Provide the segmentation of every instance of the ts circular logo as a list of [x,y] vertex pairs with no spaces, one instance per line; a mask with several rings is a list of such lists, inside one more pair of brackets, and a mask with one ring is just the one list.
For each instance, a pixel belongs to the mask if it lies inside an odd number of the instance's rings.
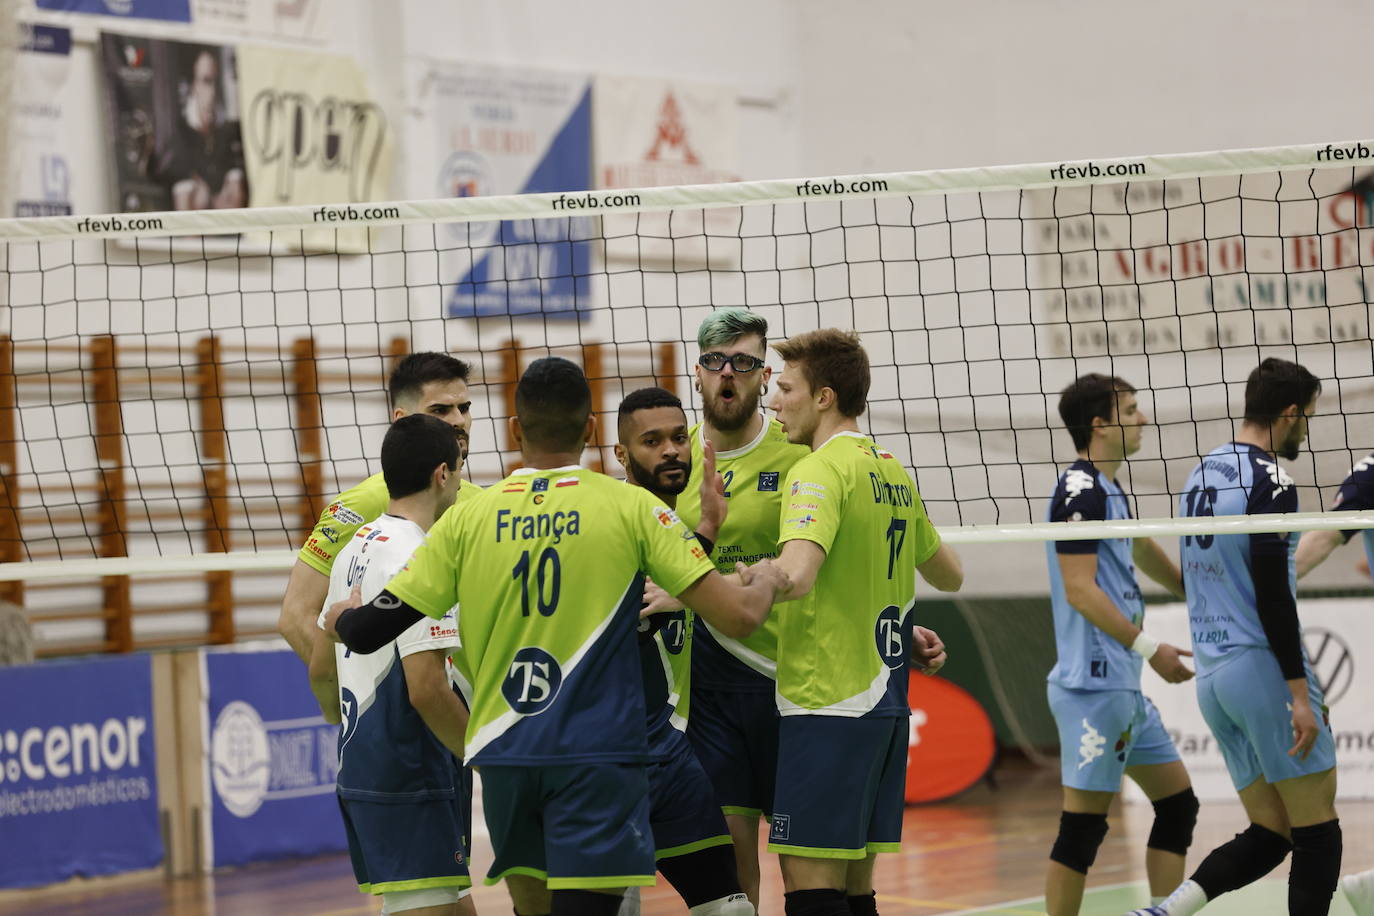
[[270,751],[266,729],[256,710],[245,701],[233,701],[225,706],[216,719],[211,738],[211,769],[214,788],[221,801],[232,814],[241,818],[249,817],[259,809],[268,789],[271,767]]
[[523,715],[535,715],[547,709],[553,702],[561,686],[562,672],[556,659],[539,647],[526,647],[516,653],[502,686],[502,693],[512,710]]
[[1345,695],[1352,683],[1354,666],[1353,655],[1348,644],[1334,631],[1318,627],[1308,627],[1303,632],[1304,643],[1311,666],[1328,705],[1333,705]]
[[901,612],[897,606],[888,606],[879,614],[875,627],[875,642],[877,650],[887,667],[894,670],[903,666],[906,657],[905,644],[902,637]]
[[354,693],[348,687],[342,687],[340,693],[340,702],[342,723],[339,745],[341,751],[355,734],[360,716],[358,702]]
[[660,631],[664,646],[670,654],[677,655],[681,653],[685,644],[688,628],[685,610],[680,610],[664,615],[667,619]]

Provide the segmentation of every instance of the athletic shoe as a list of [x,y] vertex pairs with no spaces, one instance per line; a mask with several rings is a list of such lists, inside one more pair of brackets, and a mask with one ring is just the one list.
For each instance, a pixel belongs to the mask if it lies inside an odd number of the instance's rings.
[[1168,916],[1167,911],[1157,906],[1150,906],[1149,907],[1133,910],[1125,916]]
[[1374,876],[1369,873],[1361,875],[1346,876],[1341,878],[1340,884],[1345,896],[1356,916],[1374,916]]

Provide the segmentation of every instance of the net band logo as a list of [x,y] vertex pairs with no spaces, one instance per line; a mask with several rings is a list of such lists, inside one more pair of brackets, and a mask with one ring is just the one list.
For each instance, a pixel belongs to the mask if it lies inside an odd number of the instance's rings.
[[122,218],[112,216],[104,219],[87,217],[76,222],[76,228],[78,232],[99,232],[157,230],[163,228],[163,221],[159,218]]
[[561,194],[551,202],[553,209],[562,211],[575,210],[591,210],[605,208],[627,206],[632,207],[641,205],[641,197],[637,194],[604,194],[599,196],[589,193],[581,196],[570,196],[566,194]]
[[314,222],[344,222],[364,220],[399,219],[401,215],[399,207],[372,207],[356,208],[352,206],[345,207],[321,207],[313,211],[312,215]]
[[1341,161],[1361,159],[1368,159],[1374,156],[1374,150],[1362,143],[1358,143],[1353,146],[1338,147],[1333,144],[1327,144],[1324,149],[1317,149],[1316,156],[1316,161]]
[[883,192],[888,190],[888,182],[883,179],[872,179],[863,178],[850,181],[835,179],[823,181],[806,180],[796,186],[796,194],[801,197],[834,195],[838,194]]
[[1148,173],[1144,162],[1111,163],[1100,166],[1094,162],[1088,162],[1080,165],[1061,164],[1049,170],[1049,178],[1058,180],[1067,179],[1131,176],[1142,176]]

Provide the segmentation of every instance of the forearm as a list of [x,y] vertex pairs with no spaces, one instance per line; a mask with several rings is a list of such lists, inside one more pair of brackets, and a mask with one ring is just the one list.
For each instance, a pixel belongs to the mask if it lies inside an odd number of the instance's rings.
[[370,654],[387,645],[424,616],[420,611],[410,606],[384,589],[377,597],[367,604],[345,610],[337,618],[335,628],[341,642],[351,650],[360,654]]
[[330,724],[337,724],[341,721],[336,656],[333,643],[320,633],[314,644],[309,664],[309,677],[311,689],[320,707],[324,720]]
[[465,755],[465,735],[468,723],[468,712],[450,686],[445,683],[417,697],[411,696],[412,705],[430,730],[460,761]]
[[1296,553],[1296,571],[1298,578],[1302,578],[1327,559],[1334,549],[1342,544],[1345,540],[1343,532],[1336,530],[1314,531],[1303,532],[1299,542]]
[[1185,593],[1180,570],[1156,542],[1149,538],[1137,538],[1133,546],[1133,558],[1138,568],[1152,580],[1180,599],[1185,598]]
[[320,636],[316,621],[328,595],[328,577],[297,559],[291,571],[283,599],[278,622],[278,631],[305,664],[310,665],[315,643]]
[[1109,596],[1094,583],[1067,589],[1067,597],[1074,609],[1096,627],[1125,647],[1130,648],[1142,630],[1125,617]]
[[962,587],[963,577],[962,565],[958,553],[947,545],[942,543],[935,553],[926,561],[917,567],[918,571],[927,583],[938,590],[948,592],[958,591]]

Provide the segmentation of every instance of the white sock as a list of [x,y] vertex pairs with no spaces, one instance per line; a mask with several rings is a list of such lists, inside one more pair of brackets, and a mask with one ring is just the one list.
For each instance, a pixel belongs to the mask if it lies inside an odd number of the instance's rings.
[[1208,899],[1200,886],[1190,879],[1181,884],[1171,895],[1158,905],[1170,916],[1193,916],[1207,904]]
[[745,894],[739,893],[697,905],[689,909],[690,916],[754,916],[755,910]]
[[1161,896],[1152,896],[1150,902],[1152,906],[1157,906],[1164,902],[1168,898]]

